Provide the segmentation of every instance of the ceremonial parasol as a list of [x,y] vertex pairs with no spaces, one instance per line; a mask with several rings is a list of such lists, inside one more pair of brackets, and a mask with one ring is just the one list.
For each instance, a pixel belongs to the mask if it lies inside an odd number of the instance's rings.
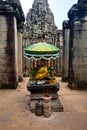
[[25,57],[26,57],[30,59],[31,58],[33,58],[37,60],[42,59],[40,58],[47,59],[52,59],[50,58],[54,59],[58,57],[59,55],[59,48],[58,48],[55,46],[49,43],[45,42],[39,42],[34,44],[33,44],[25,48],[24,51],[25,55],[24,53]]

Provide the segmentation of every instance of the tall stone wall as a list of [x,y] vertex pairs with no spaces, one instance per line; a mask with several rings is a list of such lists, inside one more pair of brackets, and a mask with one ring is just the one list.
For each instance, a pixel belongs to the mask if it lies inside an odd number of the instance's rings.
[[87,0],[79,0],[77,4],[73,5],[73,6],[70,10],[68,14],[69,18],[70,30],[70,40],[69,51],[70,49],[69,58],[69,87],[74,88],[79,87],[77,88],[82,88],[86,87],[87,89]]
[[17,72],[18,74],[17,69],[18,71],[17,60],[17,36],[16,21],[15,17],[11,17],[7,16],[9,17],[1,16],[0,14],[0,88],[16,88],[16,87],[18,83],[18,77]]
[[[22,54],[19,56],[18,53],[19,52],[21,52],[22,44],[22,35],[17,35],[18,30],[22,31],[23,27],[24,17],[21,6],[19,0],[16,0],[15,2],[11,0],[6,1],[0,0],[0,89],[4,88],[6,89],[10,88],[13,89],[17,88],[18,84],[18,77],[20,74],[20,68],[22,68],[22,64],[21,63],[19,67],[18,61],[20,61],[19,58],[22,60],[21,56]],[[22,71],[21,74],[22,76]]]

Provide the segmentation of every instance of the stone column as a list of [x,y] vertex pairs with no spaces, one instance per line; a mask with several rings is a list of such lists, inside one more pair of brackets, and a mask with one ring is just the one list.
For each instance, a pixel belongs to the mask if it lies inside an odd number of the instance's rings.
[[0,88],[16,88],[18,84],[18,73],[17,58],[17,34],[16,36],[17,32],[17,28],[16,30],[17,27],[16,22],[17,24],[15,17],[11,16],[10,17],[8,16],[0,15]]
[[17,41],[18,39],[17,45],[18,43],[18,79],[19,81],[23,81],[23,71],[22,58],[22,35],[20,31],[17,32],[17,39],[18,37]]
[[78,4],[73,5],[73,6],[70,10],[68,14],[70,27],[70,46],[69,50],[70,48],[69,55],[69,87],[74,88],[82,88],[86,87],[87,89],[87,0],[79,0],[78,3]]
[[20,28],[23,28],[23,24],[24,20],[25,20],[23,11],[22,10],[21,5],[19,0],[11,0],[5,1],[1,0],[0,3],[0,86],[1,90],[2,88],[9,89],[7,88],[13,89],[17,88],[18,84],[18,46],[17,33],[18,25],[18,23]]
[[68,73],[69,59],[69,35],[70,33],[68,21],[64,21],[63,24],[63,72],[62,79],[63,81],[67,81],[68,79]]
[[60,51],[59,56],[56,60],[56,66],[57,76],[62,76],[62,72],[63,58],[63,53],[62,49],[63,45],[63,35],[62,30],[59,30],[58,35],[58,48],[60,48]]

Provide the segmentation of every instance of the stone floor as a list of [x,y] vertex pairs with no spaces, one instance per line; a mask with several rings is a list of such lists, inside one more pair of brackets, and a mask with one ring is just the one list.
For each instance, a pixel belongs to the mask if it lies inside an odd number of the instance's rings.
[[59,96],[60,100],[64,108],[64,111],[62,112],[52,112],[52,113],[49,119],[43,116],[37,116],[29,110],[29,93],[26,88],[26,85],[28,81],[28,78],[24,78],[24,81],[20,83],[18,88],[15,90],[0,90],[0,130],[45,130],[43,129],[48,130],[87,130],[87,90],[72,90],[67,87],[67,83],[63,82],[61,82],[61,78],[60,77],[56,80],[60,83],[60,87]]

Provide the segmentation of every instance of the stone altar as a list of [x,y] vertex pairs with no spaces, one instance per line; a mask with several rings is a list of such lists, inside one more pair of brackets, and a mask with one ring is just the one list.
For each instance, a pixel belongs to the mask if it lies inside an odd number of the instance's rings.
[[30,85],[28,81],[27,88],[27,89],[30,93],[31,91],[30,98],[30,106],[31,112],[35,112],[35,105],[38,100],[41,102],[43,102],[42,98],[43,99],[42,97],[46,94],[48,94],[52,97],[51,102],[51,107],[52,111],[61,112],[63,111],[63,107],[59,99],[58,95],[59,87],[59,83],[51,84],[37,85]]

